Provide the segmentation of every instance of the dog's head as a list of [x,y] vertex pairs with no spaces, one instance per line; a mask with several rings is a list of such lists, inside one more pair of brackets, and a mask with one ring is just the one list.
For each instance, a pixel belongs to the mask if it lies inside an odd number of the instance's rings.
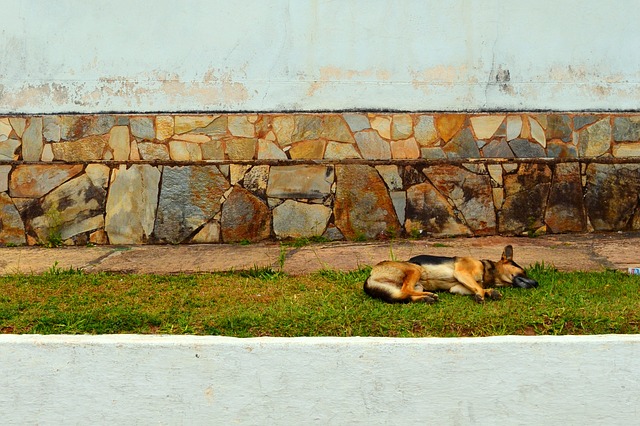
[[513,261],[513,249],[511,245],[507,245],[504,250],[500,261],[495,263],[495,270],[494,274],[495,284],[498,287],[508,287],[510,286],[522,288],[534,288],[538,287],[538,282],[533,279],[527,277],[525,270],[523,268]]

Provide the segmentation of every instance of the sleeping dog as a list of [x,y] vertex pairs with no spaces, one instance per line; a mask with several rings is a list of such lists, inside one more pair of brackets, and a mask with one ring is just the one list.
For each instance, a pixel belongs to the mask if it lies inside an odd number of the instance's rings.
[[472,295],[477,302],[484,302],[485,298],[497,300],[503,296],[491,287],[506,287],[535,288],[539,284],[534,280],[527,277],[525,270],[513,261],[513,247],[509,245],[505,247],[500,261],[480,260],[469,257],[444,257],[425,255],[416,256],[405,262],[393,261],[383,261],[372,268],[370,275],[364,284],[364,291],[370,296],[391,303],[427,302],[432,303],[438,299],[434,291],[448,291],[455,294]]

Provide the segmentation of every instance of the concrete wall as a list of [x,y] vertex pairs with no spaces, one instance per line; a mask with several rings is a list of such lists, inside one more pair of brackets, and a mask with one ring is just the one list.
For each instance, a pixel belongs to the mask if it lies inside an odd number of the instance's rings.
[[613,3],[596,0],[536,0],[515,2],[508,0],[357,0],[345,2],[322,0],[278,0],[268,1],[192,0],[186,3],[172,0],[48,1],[4,0],[0,6],[3,19],[0,43],[0,113],[40,113],[126,111],[261,111],[371,109],[424,111],[455,110],[637,110],[640,91],[640,56],[634,53],[640,34],[640,11],[635,0],[619,0]]
[[0,410],[3,424],[312,424],[502,424],[561,425],[576,424],[603,425],[636,423],[640,410],[640,336],[501,337],[456,339],[310,338],[283,339],[279,338],[238,339],[219,337],[155,336],[72,336],[0,335]]

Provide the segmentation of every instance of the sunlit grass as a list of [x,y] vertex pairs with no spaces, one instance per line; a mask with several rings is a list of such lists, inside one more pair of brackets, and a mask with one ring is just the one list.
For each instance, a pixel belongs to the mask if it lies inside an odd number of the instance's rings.
[[5,333],[72,334],[140,333],[219,335],[243,337],[258,336],[383,336],[406,337],[441,336],[479,336],[517,334],[595,334],[640,332],[640,277],[612,271],[593,273],[574,272],[567,273],[537,264],[528,273],[540,282],[540,288],[533,290],[503,289],[503,300],[477,304],[470,298],[443,293],[436,304],[389,305],[367,297],[361,289],[368,272],[367,268],[349,272],[323,270],[310,275],[293,277],[267,267],[229,273],[182,275],[148,275],[86,274],[76,270],[63,270],[54,267],[44,275],[17,275],[0,277],[0,330]]

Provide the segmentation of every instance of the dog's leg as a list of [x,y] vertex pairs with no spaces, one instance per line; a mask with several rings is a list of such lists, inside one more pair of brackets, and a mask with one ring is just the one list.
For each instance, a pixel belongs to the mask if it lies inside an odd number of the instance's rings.
[[[422,274],[422,268],[417,265],[409,263],[401,263],[401,269],[404,275],[401,291],[406,297],[410,298],[413,303],[419,301],[421,302],[432,303],[439,299],[437,295],[433,293],[424,291],[416,290],[416,284],[420,281]],[[422,290],[422,285],[418,284],[418,288]]]
[[463,286],[473,294],[476,301],[480,303],[484,302],[487,291],[476,281],[472,275],[467,272],[459,271],[454,271],[454,278]]

